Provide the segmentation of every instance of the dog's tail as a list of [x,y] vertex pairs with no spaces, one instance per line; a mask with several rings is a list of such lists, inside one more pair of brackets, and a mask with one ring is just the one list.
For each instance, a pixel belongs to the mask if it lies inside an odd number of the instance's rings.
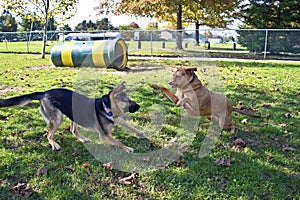
[[238,113],[241,114],[256,118],[265,118],[263,116],[259,116],[252,113],[248,111],[243,110],[236,108],[233,107],[233,111]]
[[29,94],[15,97],[4,100],[0,100],[0,107],[8,107],[18,105],[25,105],[29,103],[30,101],[35,100],[39,100],[44,96],[44,92],[36,92]]

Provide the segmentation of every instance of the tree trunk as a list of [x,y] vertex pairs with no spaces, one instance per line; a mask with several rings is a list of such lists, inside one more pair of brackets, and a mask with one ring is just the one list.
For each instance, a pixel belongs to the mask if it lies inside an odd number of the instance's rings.
[[45,57],[46,48],[47,42],[47,31],[49,14],[48,12],[49,10],[50,0],[46,0],[45,9],[45,15],[43,31],[43,42],[42,49],[41,58],[44,59]]
[[43,58],[45,58],[45,54],[47,42],[47,22],[46,22],[43,28],[43,42],[42,47],[41,58],[45,59]]
[[180,5],[182,4],[178,5],[177,16],[177,25],[176,40],[176,48],[180,50],[183,50],[182,43],[182,5]]
[[195,22],[195,46],[199,46],[199,29],[200,25],[197,19]]

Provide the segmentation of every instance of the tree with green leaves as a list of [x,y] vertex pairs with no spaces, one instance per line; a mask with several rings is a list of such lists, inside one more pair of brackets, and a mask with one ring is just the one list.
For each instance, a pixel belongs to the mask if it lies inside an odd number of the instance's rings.
[[[300,29],[300,0],[250,0],[248,7],[245,11],[244,22],[243,28],[270,29]],[[272,54],[277,54],[281,52],[285,52],[300,53],[299,43],[300,44],[300,31],[287,31],[269,30],[267,39],[268,43],[267,46],[267,50]],[[241,30],[239,33],[239,38],[238,42],[243,46],[247,47],[251,52],[260,52],[264,51],[266,35],[265,31],[253,31],[249,30],[245,31]]]
[[45,59],[45,53],[47,41],[47,29],[49,21],[52,17],[55,17],[56,22],[63,21],[70,18],[75,13],[76,9],[77,0],[3,0],[1,6],[7,10],[15,14],[31,21],[37,21],[42,24],[43,30],[43,41],[41,57]]
[[0,31],[3,32],[13,32],[17,31],[17,23],[15,19],[8,10],[3,10],[2,15],[0,17]]
[[118,15],[125,14],[138,16],[145,17],[154,17],[162,21],[170,21],[177,24],[177,30],[176,45],[177,49],[182,49],[182,40],[181,36],[182,30],[182,9],[184,5],[189,0],[172,0],[174,1],[166,0],[146,0],[142,1],[138,0],[120,0],[116,1],[106,0],[99,0],[99,6],[95,9],[99,11],[100,14],[106,13],[107,14],[112,13]]
[[240,14],[244,0],[171,0],[146,0],[142,1],[138,0],[123,0],[121,1],[99,0],[99,7],[96,8],[102,13],[126,14],[138,16],[156,17],[158,20],[170,22],[176,24],[177,33],[176,42],[177,49],[182,49],[181,38],[183,29],[182,24],[184,22],[196,24],[196,43],[199,43],[198,30],[200,25],[207,25],[211,27],[224,27]]
[[[21,30],[24,31],[32,31],[41,30],[43,29],[43,25],[38,21],[33,21],[29,19],[25,18],[23,18],[21,22],[18,24],[22,27]],[[52,31],[56,30],[57,27],[55,21],[53,17],[49,19],[47,29],[48,31]]]
[[234,21],[234,19],[240,18],[242,14],[241,10],[243,10],[245,5],[243,0],[196,0],[198,1],[191,0],[189,4],[184,7],[183,14],[183,20],[188,23],[193,23],[195,26],[195,41],[196,45],[199,45],[199,28],[202,24],[213,28],[217,27],[221,28],[226,26]]
[[113,30],[114,28],[112,24],[108,19],[109,18],[103,18],[100,20],[96,20],[96,23],[92,22],[91,19],[88,23],[86,20],[84,20],[80,23],[76,25],[75,30],[78,31],[86,31],[103,30]]
[[280,29],[293,28],[291,29],[300,28],[300,0],[250,0],[249,6],[246,10],[245,18],[244,22],[247,27],[253,28],[266,29],[264,28]]

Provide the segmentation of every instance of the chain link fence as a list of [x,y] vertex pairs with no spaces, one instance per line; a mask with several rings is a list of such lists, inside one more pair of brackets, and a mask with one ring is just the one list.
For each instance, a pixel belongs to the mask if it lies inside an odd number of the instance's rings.
[[[235,30],[231,29],[199,29],[198,31],[194,30],[134,30],[110,31],[111,32],[118,32],[122,38],[126,41],[128,48],[129,55],[156,56],[167,56],[206,57],[218,57],[241,58],[264,59],[287,59],[300,60],[300,29],[239,29]],[[43,35],[42,31],[34,31],[32,32],[0,32],[0,52],[33,53],[41,53]],[[67,35],[74,32],[48,31],[47,36],[47,46],[46,51],[50,54],[51,47],[59,42],[63,42]],[[92,31],[88,33],[108,33],[108,31]],[[82,38],[79,40],[90,40],[87,38]]]

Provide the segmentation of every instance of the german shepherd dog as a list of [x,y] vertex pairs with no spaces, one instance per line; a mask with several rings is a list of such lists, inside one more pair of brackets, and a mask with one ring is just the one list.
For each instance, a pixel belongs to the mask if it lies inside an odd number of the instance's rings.
[[40,112],[47,124],[50,128],[47,134],[48,141],[54,151],[60,150],[60,146],[54,141],[54,134],[61,124],[63,114],[67,116],[71,121],[71,125],[70,128],[72,133],[82,142],[88,142],[89,140],[78,133],[77,129],[77,125],[96,131],[100,137],[112,144],[120,147],[128,153],[133,153],[134,149],[123,144],[111,136],[110,133],[112,129],[115,125],[120,125],[136,133],[137,136],[143,136],[143,132],[129,125],[123,118],[126,112],[134,113],[141,107],[135,102],[129,99],[124,90],[125,88],[125,82],[122,82],[121,84],[100,98],[89,98],[83,95],[70,90],[61,88],[53,89],[43,92],[37,92],[4,100],[0,100],[0,107],[6,107],[18,105],[24,105],[33,100],[40,100]]
[[252,117],[259,118],[264,118],[254,114],[237,108],[233,108],[230,102],[224,95],[212,92],[207,89],[201,82],[196,75],[197,68],[180,68],[173,74],[173,79],[169,82],[170,86],[177,89],[176,94],[174,94],[166,88],[155,85],[151,85],[152,88],[157,89],[161,91],[167,95],[170,100],[174,102],[177,106],[181,106],[189,114],[195,116],[206,116],[210,120],[218,121],[221,129],[230,129],[233,134],[235,131],[235,127],[231,119],[232,111]]

